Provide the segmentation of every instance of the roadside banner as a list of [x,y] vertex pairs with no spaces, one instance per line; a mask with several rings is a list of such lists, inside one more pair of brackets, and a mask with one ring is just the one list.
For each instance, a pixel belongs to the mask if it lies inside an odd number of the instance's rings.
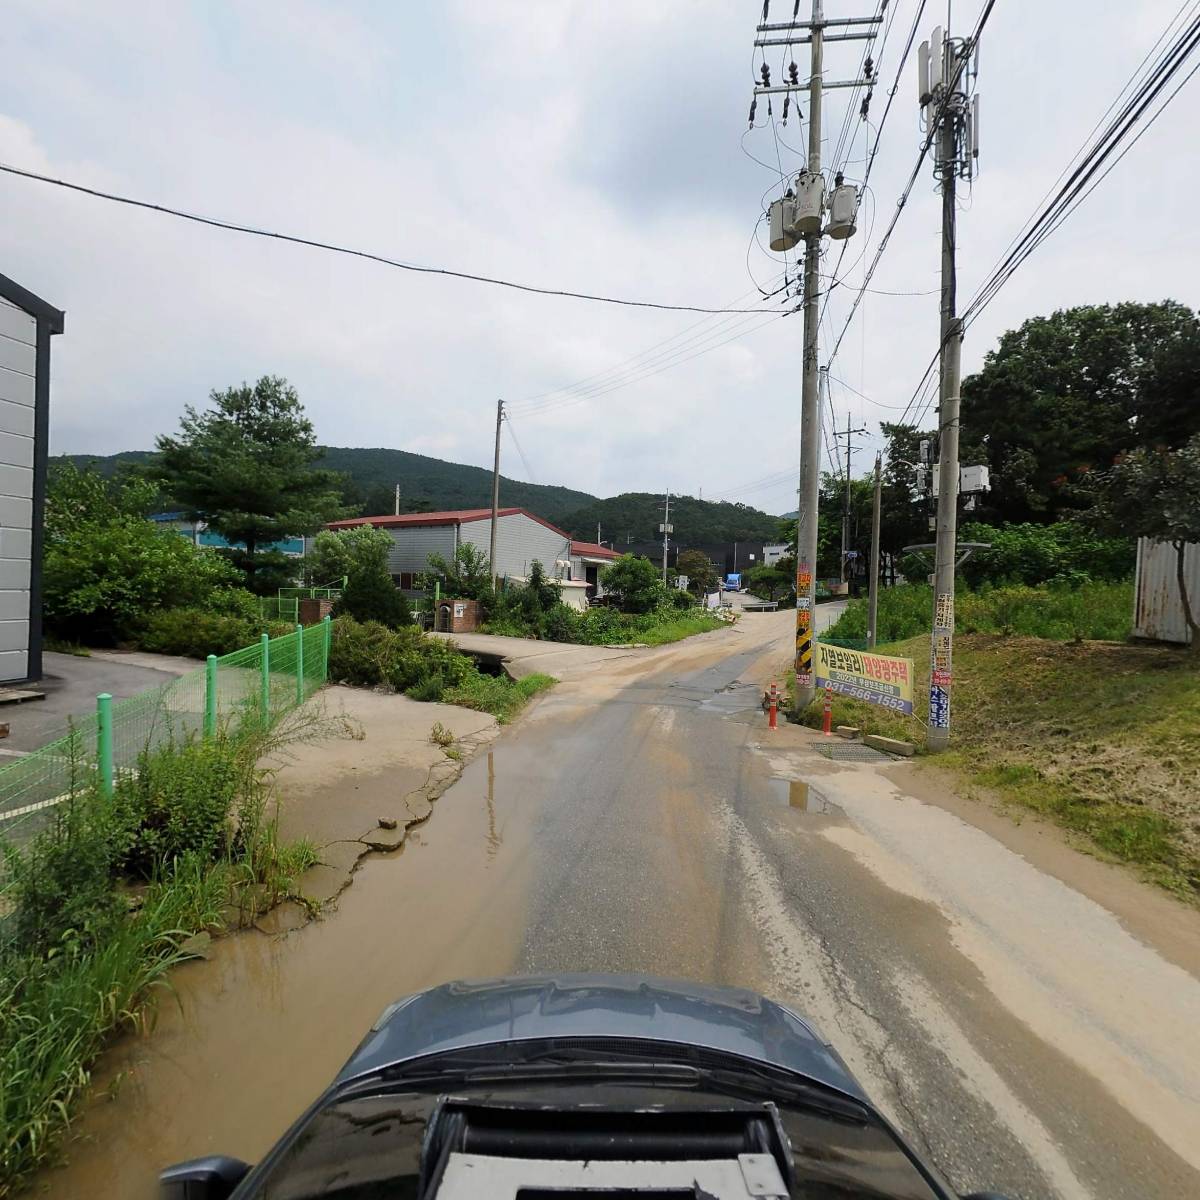
[[817,641],[816,646],[816,685],[818,689],[828,686],[839,694],[882,706],[903,714],[911,714],[913,710],[913,660],[847,649]]

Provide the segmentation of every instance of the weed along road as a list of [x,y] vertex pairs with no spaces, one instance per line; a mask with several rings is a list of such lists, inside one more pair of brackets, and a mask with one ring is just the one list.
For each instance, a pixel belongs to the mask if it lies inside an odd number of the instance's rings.
[[992,1187],[1016,1197],[1175,1198],[1200,1194],[1200,943],[1195,912],[1063,844],[1058,835],[951,796],[938,776],[907,763],[830,761],[816,751],[820,736],[788,725],[771,734],[759,705],[762,689],[790,652],[790,613],[747,614],[736,627],[658,650],[611,658],[548,694],[467,769],[398,853],[370,857],[326,916],[283,938],[249,933],[216,941],[210,959],[183,967],[150,1035],[124,1041],[106,1060],[68,1163],[40,1178],[51,1196],[153,1197],[155,1171],[171,1161],[216,1151],[256,1159],[327,1082],[386,1004],[405,993],[455,977],[575,969],[630,971],[749,986],[790,1004],[813,1020],[891,1115],[962,1191]]

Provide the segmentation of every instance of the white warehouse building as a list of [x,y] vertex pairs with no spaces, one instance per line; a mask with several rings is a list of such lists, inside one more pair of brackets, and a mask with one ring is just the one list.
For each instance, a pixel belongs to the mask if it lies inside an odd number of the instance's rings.
[[0,274],[0,684],[36,681],[42,677],[42,586],[43,526],[47,467],[51,336],[63,332],[65,314]]
[[[498,510],[496,572],[499,577],[521,582],[527,578],[534,561],[539,561],[548,576],[561,581],[563,601],[581,609],[599,592],[599,571],[620,556],[602,546],[573,541],[566,532],[525,509],[511,507]],[[363,517],[329,523],[328,528],[336,531],[367,524],[387,531],[395,543],[389,556],[389,570],[396,585],[404,592],[419,591],[419,576],[426,570],[429,556],[436,553],[451,561],[460,545],[473,544],[486,558],[490,549],[491,508]]]

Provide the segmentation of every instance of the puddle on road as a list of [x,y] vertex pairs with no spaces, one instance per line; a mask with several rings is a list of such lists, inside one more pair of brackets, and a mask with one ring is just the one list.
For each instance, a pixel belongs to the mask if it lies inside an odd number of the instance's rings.
[[844,810],[827,798],[825,794],[806,781],[774,777],[769,782],[774,797],[794,810],[812,815],[844,816]]

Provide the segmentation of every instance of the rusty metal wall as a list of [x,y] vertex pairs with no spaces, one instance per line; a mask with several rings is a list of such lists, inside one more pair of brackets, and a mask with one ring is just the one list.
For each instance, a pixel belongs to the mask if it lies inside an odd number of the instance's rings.
[[[1176,551],[1171,544],[1141,538],[1138,545],[1135,591],[1134,636],[1185,645],[1190,639],[1178,586]],[[1185,551],[1185,581],[1193,614],[1200,608],[1200,544],[1189,544]]]

